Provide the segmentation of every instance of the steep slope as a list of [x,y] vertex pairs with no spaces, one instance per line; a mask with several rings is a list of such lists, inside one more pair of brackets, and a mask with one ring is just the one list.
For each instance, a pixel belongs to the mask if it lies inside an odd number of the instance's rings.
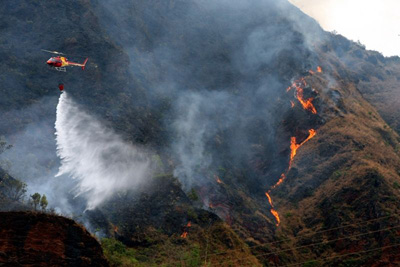
[[[194,258],[197,266],[203,263],[230,265],[249,263],[277,266],[312,261],[307,264],[368,266],[390,263],[394,265],[399,261],[396,251],[398,242],[396,214],[399,208],[399,137],[360,93],[373,102],[391,126],[396,127],[396,120],[389,120],[386,99],[392,99],[390,89],[385,97],[375,94],[368,98],[362,82],[389,81],[396,87],[395,71],[381,73],[392,62],[336,36],[326,33],[311,19],[284,1],[265,1],[253,0],[248,2],[159,0],[143,1],[74,1],[49,5],[28,1],[18,5],[8,0],[1,13],[6,13],[23,28],[46,29],[58,37],[57,42],[43,42],[31,32],[25,30],[37,43],[37,50],[46,44],[57,50],[85,53],[92,58],[86,75],[67,74],[68,81],[74,84],[71,94],[87,110],[110,125],[128,141],[147,144],[156,151],[162,166],[159,177],[148,178],[149,183],[135,192],[118,192],[112,200],[87,213],[87,219],[107,236],[113,236],[136,250],[139,255],[138,260],[148,264],[175,263],[184,257],[187,264]],[[25,40],[10,38],[12,44],[2,43],[9,53],[3,54],[2,68],[21,84],[9,82],[10,90],[3,89],[5,110],[2,131],[10,133],[32,121],[30,113],[14,117],[13,109],[22,107],[18,104],[38,99],[44,95],[53,95],[49,88],[33,90],[24,96],[25,85],[48,86],[54,77],[42,74],[32,63],[41,58],[37,53],[32,61]],[[4,19],[2,31],[14,37],[19,30]],[[51,107],[33,112],[40,119],[43,114],[54,111],[54,102]],[[21,51],[17,64],[10,53],[16,48]],[[62,22],[71,28],[64,40]],[[29,9],[37,26],[32,24],[25,15]],[[30,76],[22,74],[32,68],[37,72]],[[49,14],[60,14],[57,20]],[[378,64],[377,70],[369,64]]]
[[[378,113],[361,95],[356,89],[356,85],[346,78],[347,71],[336,57],[322,54],[324,74],[315,74],[307,80],[309,85],[320,93],[314,101],[326,100],[319,106],[326,111],[321,115],[327,120],[317,131],[317,135],[299,150],[287,175],[287,179],[271,196],[276,198],[278,209],[283,216],[281,233],[289,242],[282,246],[291,257],[297,257],[296,262],[306,262],[314,259],[316,264],[333,266],[351,262],[357,266],[387,265],[395,267],[398,263],[398,229],[399,193],[398,186],[400,178],[398,168],[400,162],[399,151],[399,137],[380,117]],[[341,256],[350,253],[347,257]],[[332,83],[332,79],[338,82]]]
[[398,132],[400,131],[399,107],[400,91],[399,87],[400,73],[400,61],[399,57],[384,58],[380,53],[373,51],[368,51],[360,44],[354,43],[339,35],[333,35],[323,47],[325,53],[335,53],[348,70],[351,77],[357,88],[370,103],[376,107],[379,112],[392,128]]
[[171,176],[161,176],[154,178],[150,187],[143,188],[140,195],[134,193],[122,192],[109,201],[98,210],[88,211],[88,216],[93,227],[102,229],[102,233],[120,240],[129,247],[134,248],[136,260],[145,265],[157,264],[165,264],[169,266],[184,265],[199,266],[206,262],[212,265],[226,264],[232,261],[241,265],[250,264],[254,266],[260,266],[258,259],[253,255],[247,245],[231,228],[228,224],[224,222],[215,214],[215,210],[207,211],[195,206],[197,196],[189,194],[189,198],[182,190],[178,181]]
[[71,220],[63,217],[37,213],[11,212],[2,212],[0,215],[0,264],[7,266],[109,266],[103,255],[100,245],[88,231]]
[[[53,125],[55,116],[55,109],[58,93],[57,88],[58,82],[63,82],[66,88],[76,99],[101,117],[108,117],[116,129],[124,128],[125,134],[143,141],[152,135],[146,129],[149,124],[143,124],[137,117],[146,117],[145,106],[145,95],[142,89],[131,80],[125,68],[130,63],[125,53],[112,42],[99,24],[98,19],[92,10],[89,1],[73,1],[66,3],[44,3],[26,0],[18,3],[14,1],[4,1],[0,8],[1,17],[0,22],[0,43],[1,51],[0,76],[1,92],[2,96],[0,102],[2,117],[0,128],[2,135],[6,135],[20,131],[30,123],[44,122]],[[61,73],[47,67],[45,61],[52,56],[39,50],[46,49],[64,51],[72,55],[70,59],[76,61],[82,61],[85,57],[89,57],[88,65],[84,72],[78,68]],[[129,84],[136,89],[126,91]],[[42,99],[47,99],[47,103],[41,103]],[[40,106],[32,110],[36,103]],[[140,116],[136,116],[135,112],[140,112]],[[134,99],[136,106],[131,106]]]

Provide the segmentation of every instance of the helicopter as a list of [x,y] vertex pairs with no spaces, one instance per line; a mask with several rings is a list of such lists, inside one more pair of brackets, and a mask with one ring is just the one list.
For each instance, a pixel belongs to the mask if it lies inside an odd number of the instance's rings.
[[[86,58],[83,63],[78,63],[70,61],[65,57],[63,57],[67,55],[65,54],[60,52],[47,50],[41,49],[42,51],[54,54],[59,56],[52,57],[45,62],[51,67],[58,71],[62,72],[66,72],[66,67],[73,66],[81,67],[83,71],[89,58]],[[64,86],[63,82],[60,82],[58,86],[59,90],[62,91],[64,90]]]
[[[88,58],[87,57],[83,63],[81,63],[83,64],[70,61],[65,57],[61,56],[55,56],[57,57],[52,57],[46,62],[49,66],[54,67],[57,71],[66,72],[66,67],[71,66],[77,66],[82,68],[83,71],[85,68],[85,66],[88,60]],[[51,51],[42,49],[42,51],[58,55],[66,55],[66,54],[59,52],[55,51]]]

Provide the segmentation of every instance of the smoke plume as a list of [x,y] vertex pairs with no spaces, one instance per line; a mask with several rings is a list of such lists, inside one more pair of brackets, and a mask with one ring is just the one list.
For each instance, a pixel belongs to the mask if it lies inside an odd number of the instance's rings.
[[76,103],[64,92],[60,97],[59,103],[57,107],[57,117],[55,125],[56,131],[57,153],[61,160],[61,165],[57,176],[68,175],[77,181],[76,189],[76,195],[83,195],[87,200],[87,209],[93,209],[110,197],[116,192],[123,190],[131,189],[143,182],[150,173],[150,161],[147,153],[141,149],[125,142],[111,130],[102,125],[97,119],[80,109]]

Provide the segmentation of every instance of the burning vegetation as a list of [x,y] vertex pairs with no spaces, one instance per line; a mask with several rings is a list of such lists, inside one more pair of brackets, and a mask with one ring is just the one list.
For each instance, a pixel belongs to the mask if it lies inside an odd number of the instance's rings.
[[223,184],[223,183],[219,177],[218,175],[214,175],[215,179],[218,184]]
[[184,227],[184,231],[181,235],[181,238],[187,238],[189,228],[192,226],[191,223],[191,221],[189,221]]
[[290,169],[294,158],[296,154],[298,149],[311,139],[316,135],[316,131],[314,129],[310,129],[309,132],[309,136],[302,142],[298,144],[297,145],[296,138],[297,137],[291,137],[291,143],[290,148],[291,152],[290,157],[289,169]]
[[[307,110],[313,113],[313,114],[317,114],[317,111],[312,102],[315,99],[311,98],[313,97],[305,99],[304,96],[304,89],[307,85],[305,78],[301,78],[293,82],[291,86],[287,88],[287,92],[292,91],[290,90],[295,89],[295,96],[305,110]],[[292,103],[292,108],[293,106],[293,101]]]
[[[304,110],[307,110],[313,114],[318,114],[316,109],[312,102],[315,99],[311,97],[306,99],[304,97],[304,88],[308,85],[304,77],[299,79],[294,81],[291,86],[287,88],[287,92],[292,91],[290,90],[295,89],[295,95],[296,99],[300,102]],[[307,138],[303,141],[301,143],[297,143],[297,138],[294,136],[291,137],[290,151],[290,159],[288,168],[286,172],[291,169],[294,158],[297,154],[297,150],[316,135],[317,133],[315,129],[309,129],[309,134]],[[276,226],[279,226],[281,220],[279,214],[275,209],[270,195],[271,191],[283,183],[286,178],[286,174],[282,173],[278,181],[265,193],[268,199],[271,208],[270,212],[275,218],[276,222]],[[321,73],[322,69],[319,65],[316,72]],[[312,75],[316,73],[312,70],[308,71]],[[294,102],[290,101],[292,109],[294,106]]]

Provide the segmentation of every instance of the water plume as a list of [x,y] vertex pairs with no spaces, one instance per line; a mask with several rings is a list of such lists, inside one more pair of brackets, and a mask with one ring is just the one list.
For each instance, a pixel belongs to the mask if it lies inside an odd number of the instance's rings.
[[85,111],[80,108],[65,91],[60,97],[57,109],[57,114],[55,126],[56,132],[57,154],[61,160],[61,165],[57,176],[68,175],[77,181],[75,189],[76,196],[81,195],[87,199],[87,209],[93,209],[112,196],[115,192],[126,190],[131,190],[145,181],[146,177],[150,176],[150,167],[151,163],[149,153],[143,149],[123,141],[121,137],[106,127],[98,120]]

